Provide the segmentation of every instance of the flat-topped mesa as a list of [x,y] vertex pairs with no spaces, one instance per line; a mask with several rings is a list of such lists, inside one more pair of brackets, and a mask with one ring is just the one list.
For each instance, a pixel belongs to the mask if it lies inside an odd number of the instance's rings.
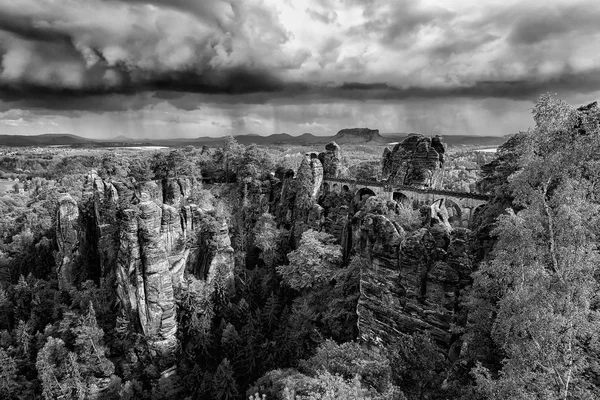
[[385,148],[382,158],[382,178],[393,184],[399,185],[414,186],[420,188],[432,188],[437,189],[441,188],[444,162],[445,146],[440,136],[436,136],[432,138],[426,137],[421,134],[410,134],[406,139],[394,146],[393,150]]
[[378,143],[385,143],[386,139],[379,134],[379,130],[375,129],[363,128],[352,128],[350,129],[343,129],[338,132],[334,137],[335,142],[339,144],[356,144],[377,142]]

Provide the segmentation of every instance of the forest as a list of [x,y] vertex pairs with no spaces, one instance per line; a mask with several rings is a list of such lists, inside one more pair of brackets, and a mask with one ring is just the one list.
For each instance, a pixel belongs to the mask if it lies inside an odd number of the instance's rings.
[[[19,179],[0,199],[0,399],[164,399],[251,400],[596,399],[600,397],[600,113],[597,103],[578,107],[546,94],[532,108],[533,129],[514,133],[492,154],[451,148],[422,135],[411,136],[391,149],[369,145],[273,148],[239,144],[232,137],[220,148],[190,146],[156,151],[92,150],[44,152],[22,149],[0,156],[0,178]],[[453,209],[443,202],[406,202],[324,182],[328,178],[381,181],[422,190],[441,189],[488,196],[484,205],[467,211]]]

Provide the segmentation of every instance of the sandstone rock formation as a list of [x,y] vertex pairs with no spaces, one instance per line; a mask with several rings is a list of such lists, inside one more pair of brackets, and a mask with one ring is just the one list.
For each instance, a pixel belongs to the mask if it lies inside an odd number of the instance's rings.
[[306,154],[300,165],[294,183],[295,199],[294,201],[292,222],[294,226],[293,233],[298,241],[303,232],[310,228],[319,230],[322,222],[322,209],[317,204],[317,196],[320,191],[323,180],[323,166],[317,157],[316,153]]
[[71,287],[75,280],[75,270],[77,258],[80,254],[80,244],[83,234],[80,219],[80,214],[77,202],[73,199],[71,195],[67,194],[59,199],[59,201],[56,218],[56,234],[58,250],[55,255],[57,269],[59,288],[65,290]]
[[391,343],[401,334],[428,332],[445,352],[456,345],[450,326],[460,317],[457,313],[460,292],[468,283],[472,268],[469,252],[470,232],[463,228],[452,230],[447,223],[443,203],[439,202],[426,209],[428,215],[423,220],[423,227],[407,234],[395,223],[393,211],[382,199],[371,197],[366,202],[364,208],[355,215],[352,222],[353,242],[353,252],[363,255],[368,261],[366,267],[361,270],[360,295],[357,312],[359,316],[359,334],[362,341],[385,345]]
[[140,212],[138,219],[138,230],[141,252],[141,262],[143,270],[142,279],[142,287],[145,293],[143,306],[139,311],[140,322],[145,335],[156,338],[155,344],[165,353],[172,353],[176,346],[176,332],[177,326],[175,312],[175,304],[172,281],[170,271],[170,265],[167,255],[166,247],[161,235],[161,223],[162,219],[161,208],[153,202],[149,200],[139,203]]
[[445,149],[441,137],[437,136],[432,139],[420,134],[411,134],[402,142],[394,146],[393,150],[385,149],[382,158],[382,178],[394,184],[414,186],[422,188],[440,188],[443,171]]
[[341,149],[339,145],[335,142],[329,142],[325,147],[325,152],[319,153],[318,157],[323,167],[323,173],[324,177],[339,178],[341,174],[342,170],[341,157]]
[[[220,279],[227,284],[233,281],[234,260],[227,224],[222,220],[216,232],[204,229],[205,215],[215,209],[200,209],[197,205],[190,203],[190,195],[195,193],[195,182],[185,178],[173,179],[162,182],[134,182],[103,181],[93,170],[87,177],[80,205],[69,194],[61,198],[57,212],[57,242],[59,250],[55,256],[61,289],[67,289],[81,280],[81,276],[98,278],[107,274],[114,274],[116,278],[116,289],[121,309],[128,318],[146,336],[159,352],[172,355],[177,345],[174,289],[185,281],[187,274],[193,274],[199,267],[207,272],[198,279]],[[210,252],[202,250],[209,245],[198,239],[200,231],[212,232]],[[102,260],[98,263],[83,262],[77,258],[84,253]],[[99,269],[93,273],[81,269]],[[111,257],[103,253],[115,253]],[[116,212],[120,207],[119,220]],[[116,247],[111,251],[112,241]]]

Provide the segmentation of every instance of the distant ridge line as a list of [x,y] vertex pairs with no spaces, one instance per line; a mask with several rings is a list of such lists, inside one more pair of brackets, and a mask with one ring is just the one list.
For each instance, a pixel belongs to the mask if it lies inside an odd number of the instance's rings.
[[[211,146],[221,145],[227,140],[227,136],[215,137],[180,138],[158,139],[135,139],[120,135],[116,137],[104,139],[93,139],[65,133],[51,133],[36,135],[0,135],[0,146],[18,147],[37,146],[109,147],[146,146],[182,147],[189,145],[200,146],[206,145]],[[337,136],[318,136],[308,133],[304,133],[298,136],[293,136],[286,133],[279,133],[266,136],[251,134],[234,136],[235,140],[244,145],[254,144],[259,145],[314,145],[325,144],[335,140]],[[444,141],[450,145],[497,146],[505,142],[506,137],[486,136],[451,135],[444,135]],[[361,141],[359,137],[355,137],[350,144],[383,145],[387,143],[401,141],[410,134],[384,134],[380,137],[386,140],[367,140]],[[342,141],[341,145],[347,144]]]

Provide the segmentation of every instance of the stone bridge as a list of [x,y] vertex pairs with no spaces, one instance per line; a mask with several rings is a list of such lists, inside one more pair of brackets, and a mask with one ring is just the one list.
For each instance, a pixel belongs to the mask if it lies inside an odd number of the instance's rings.
[[455,226],[467,226],[475,214],[476,210],[483,205],[489,200],[489,196],[466,192],[461,192],[433,189],[420,189],[412,186],[396,185],[390,185],[386,182],[372,181],[360,181],[348,179],[324,177],[322,190],[327,190],[339,193],[346,191],[354,194],[356,200],[360,200],[364,195],[375,195],[387,199],[396,201],[397,203],[416,208],[422,205],[432,205],[436,200],[444,199],[446,207],[449,213],[451,223]]

